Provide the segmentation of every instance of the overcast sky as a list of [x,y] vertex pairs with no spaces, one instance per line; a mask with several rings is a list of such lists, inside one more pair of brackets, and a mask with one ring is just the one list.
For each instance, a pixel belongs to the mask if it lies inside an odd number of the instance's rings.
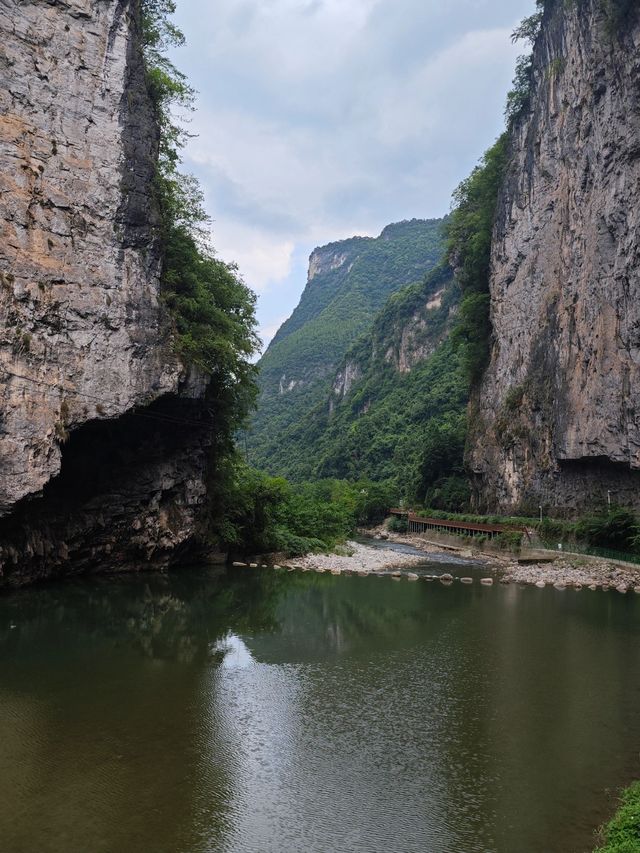
[[534,0],[177,0],[176,22],[184,31],[188,46],[175,52],[176,63],[199,92],[190,130],[196,133],[185,153],[185,168],[199,177],[213,223],[214,244],[223,260],[236,260],[246,281],[259,294],[258,313],[261,334],[266,343],[295,306],[305,283],[308,255],[315,246],[356,234],[376,236],[386,224],[406,218],[441,216],[449,210],[452,191],[503,129],[503,106],[519,49],[509,39],[516,23],[533,9]]

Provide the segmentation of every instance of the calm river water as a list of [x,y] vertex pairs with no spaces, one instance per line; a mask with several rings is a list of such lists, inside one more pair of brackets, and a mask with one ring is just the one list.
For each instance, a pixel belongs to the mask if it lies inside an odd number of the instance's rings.
[[640,595],[472,586],[273,572],[190,570],[168,575],[80,581],[28,590],[0,598],[0,849],[5,853],[410,853],[578,853],[591,849],[594,829],[606,816],[616,790],[640,774]]

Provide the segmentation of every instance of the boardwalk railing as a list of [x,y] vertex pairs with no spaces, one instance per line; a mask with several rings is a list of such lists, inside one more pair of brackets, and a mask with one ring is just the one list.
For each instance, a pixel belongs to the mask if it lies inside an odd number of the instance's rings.
[[406,517],[408,522],[408,531],[412,533],[423,533],[429,531],[453,535],[474,537],[481,536],[491,539],[503,533],[520,533],[529,536],[528,531],[525,527],[496,524],[490,524],[466,522],[455,520],[438,519],[420,516],[409,510],[398,508],[390,509],[390,514],[400,517]]

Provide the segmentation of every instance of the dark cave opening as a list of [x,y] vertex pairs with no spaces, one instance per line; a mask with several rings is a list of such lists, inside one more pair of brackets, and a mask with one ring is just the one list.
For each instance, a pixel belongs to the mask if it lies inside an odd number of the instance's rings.
[[168,394],[146,407],[133,410],[116,419],[90,421],[72,432],[70,438],[62,447],[62,461],[60,473],[44,487],[40,500],[49,503],[54,500],[61,500],[66,503],[83,504],[106,491],[117,490],[135,477],[136,473],[173,456],[195,440],[202,438],[211,425],[211,414],[204,409],[201,400],[189,400]]
[[[0,520],[0,576],[3,571],[2,553],[13,555],[4,569],[4,574],[46,576],[52,559],[57,565],[65,565],[63,572],[81,570],[109,543],[106,554],[135,552],[131,545],[135,520],[165,508],[170,516],[172,505],[184,502],[183,483],[191,477],[202,477],[206,464],[206,456],[214,434],[214,414],[200,398],[192,400],[168,394],[148,406],[128,412],[116,419],[89,422],[74,430],[62,448],[61,471],[43,489],[41,494],[22,499],[8,516]],[[60,557],[59,543],[65,543]]]

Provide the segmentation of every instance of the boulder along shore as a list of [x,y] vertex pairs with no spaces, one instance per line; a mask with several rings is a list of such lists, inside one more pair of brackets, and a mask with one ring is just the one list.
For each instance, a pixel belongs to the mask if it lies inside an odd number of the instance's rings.
[[640,566],[575,554],[566,554],[552,561],[520,564],[512,553],[506,552],[502,555],[490,554],[474,551],[467,546],[462,545],[458,548],[451,546],[444,548],[421,537],[408,534],[395,534],[379,528],[374,531],[369,531],[369,535],[384,532],[390,542],[409,545],[419,550],[433,553],[437,551],[454,553],[460,556],[484,563],[491,571],[496,573],[502,583],[516,583],[540,586],[552,585],[558,587],[617,589],[621,592],[634,591],[640,594]]
[[[471,549],[467,545],[455,546],[443,546],[420,537],[407,534],[395,534],[378,527],[365,533],[370,536],[381,535],[391,543],[411,546],[421,554],[408,554],[388,549],[379,549],[354,541],[348,541],[345,546],[347,553],[313,554],[281,561],[281,568],[338,574],[353,574],[364,575],[391,572],[414,579],[419,577],[409,570],[429,559],[429,555],[446,554],[469,561],[476,569],[480,566],[502,584],[512,583],[539,587],[553,586],[557,588],[616,590],[621,593],[632,592],[640,593],[640,566],[568,554],[552,561],[519,563],[514,555],[507,552],[503,555],[489,554]],[[463,582],[471,582],[478,579],[474,570],[472,578],[457,578]],[[444,574],[443,579],[454,581],[452,575]],[[440,573],[424,579],[439,577]],[[479,579],[483,582],[489,582],[489,578]],[[442,569],[447,566],[443,560]]]
[[359,574],[364,574],[395,569],[412,567],[425,561],[425,557],[420,555],[412,555],[390,550],[381,550],[352,541],[347,541],[346,548],[351,554],[310,554],[304,557],[293,558],[282,562],[282,566],[314,571],[343,572],[353,572]]

